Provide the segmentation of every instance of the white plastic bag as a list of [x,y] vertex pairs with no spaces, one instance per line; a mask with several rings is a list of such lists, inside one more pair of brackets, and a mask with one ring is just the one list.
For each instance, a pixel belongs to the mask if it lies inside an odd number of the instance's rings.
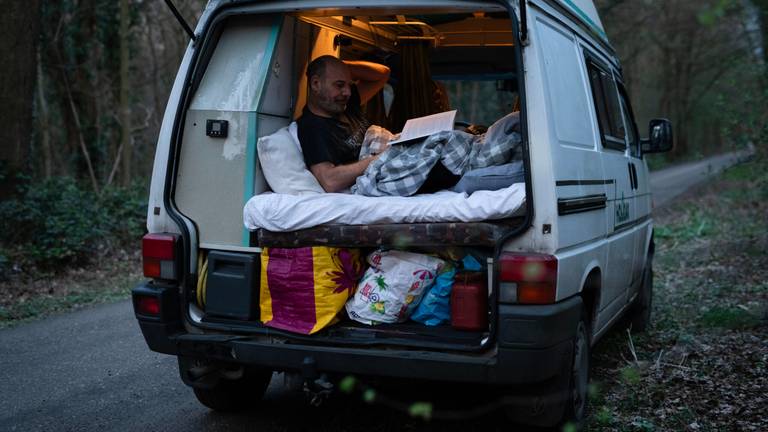
[[392,250],[387,251],[375,251],[366,258],[370,266],[359,283],[355,295],[346,304],[346,309],[350,317],[356,321],[367,324],[404,322],[415,309],[425,291],[433,282],[444,263],[441,259],[421,254]]

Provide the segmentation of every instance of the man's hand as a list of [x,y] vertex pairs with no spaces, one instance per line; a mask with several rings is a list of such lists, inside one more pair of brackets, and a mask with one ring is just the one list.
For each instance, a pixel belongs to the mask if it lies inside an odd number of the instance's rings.
[[326,192],[338,192],[350,187],[355,183],[356,178],[364,172],[370,163],[377,159],[381,155],[377,155],[346,165],[335,165],[329,162],[319,163],[311,166],[310,170],[315,177]]

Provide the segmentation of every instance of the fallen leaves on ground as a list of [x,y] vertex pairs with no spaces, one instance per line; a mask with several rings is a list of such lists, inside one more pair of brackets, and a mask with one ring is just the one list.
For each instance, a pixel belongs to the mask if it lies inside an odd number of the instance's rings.
[[595,347],[593,379],[599,389],[593,401],[587,429],[604,431],[768,431],[768,255],[768,236],[764,225],[768,211],[768,185],[765,161],[756,161],[743,168],[758,173],[735,180],[724,179],[687,195],[686,199],[656,217],[656,243],[653,324],[647,334],[631,335],[621,329],[614,330]]

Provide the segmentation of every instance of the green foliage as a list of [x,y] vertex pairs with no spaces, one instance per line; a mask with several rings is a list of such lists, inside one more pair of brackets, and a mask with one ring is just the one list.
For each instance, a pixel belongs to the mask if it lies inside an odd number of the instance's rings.
[[53,313],[65,311],[96,303],[109,302],[129,297],[131,289],[139,282],[140,276],[131,269],[132,263],[116,262],[107,265],[99,279],[77,276],[68,280],[66,284],[70,291],[62,294],[47,294],[32,296],[0,306],[0,329]]
[[687,217],[679,223],[657,227],[653,230],[656,238],[661,240],[682,241],[687,241],[694,238],[704,237],[711,234],[718,224],[716,220],[713,220],[712,216],[706,212],[696,208],[692,208],[688,210]]
[[145,217],[145,201],[142,197],[143,191],[136,187],[124,189],[118,188],[106,188],[100,196],[79,185],[71,178],[60,177],[36,183],[22,184],[17,198],[0,203],[0,243],[23,261],[28,261],[40,267],[54,269],[64,265],[83,261],[103,249],[137,240],[143,232],[143,221]]
[[716,307],[702,314],[700,321],[704,326],[731,329],[742,329],[751,328],[757,326],[760,322],[759,318],[747,311],[735,308],[720,307]]
[[353,376],[346,376],[340,381],[339,385],[339,389],[344,393],[350,394],[354,391],[356,384],[356,378]]
[[431,419],[433,409],[433,405],[428,402],[414,402],[409,408],[409,413],[412,417],[421,418],[427,421]]
[[639,384],[641,380],[641,375],[639,370],[635,366],[629,365],[621,369],[620,374],[622,382],[626,385],[631,386],[635,386]]
[[675,161],[671,160],[667,153],[662,153],[658,154],[648,154],[643,156],[645,159],[647,164],[650,171],[655,171],[663,169],[672,166]]
[[367,403],[371,404],[375,402],[377,397],[376,392],[374,389],[368,388],[363,393],[363,400]]
[[606,406],[602,406],[594,415],[594,421],[596,426],[600,428],[609,427],[614,423],[615,419],[614,415],[610,409]]
[[707,27],[712,27],[717,24],[718,21],[725,17],[727,12],[734,7],[734,0],[719,0],[711,5],[705,5],[699,12],[697,16],[699,23]]

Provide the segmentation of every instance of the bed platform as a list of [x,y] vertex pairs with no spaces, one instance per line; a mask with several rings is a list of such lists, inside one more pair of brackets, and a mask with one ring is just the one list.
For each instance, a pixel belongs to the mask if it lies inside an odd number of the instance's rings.
[[342,246],[375,247],[382,245],[392,245],[400,247],[413,246],[445,246],[449,245],[494,247],[503,235],[523,223],[523,217],[515,217],[499,221],[466,223],[460,222],[357,225],[329,224],[290,232],[274,232],[263,229],[252,230],[250,240],[251,246],[262,247]]

